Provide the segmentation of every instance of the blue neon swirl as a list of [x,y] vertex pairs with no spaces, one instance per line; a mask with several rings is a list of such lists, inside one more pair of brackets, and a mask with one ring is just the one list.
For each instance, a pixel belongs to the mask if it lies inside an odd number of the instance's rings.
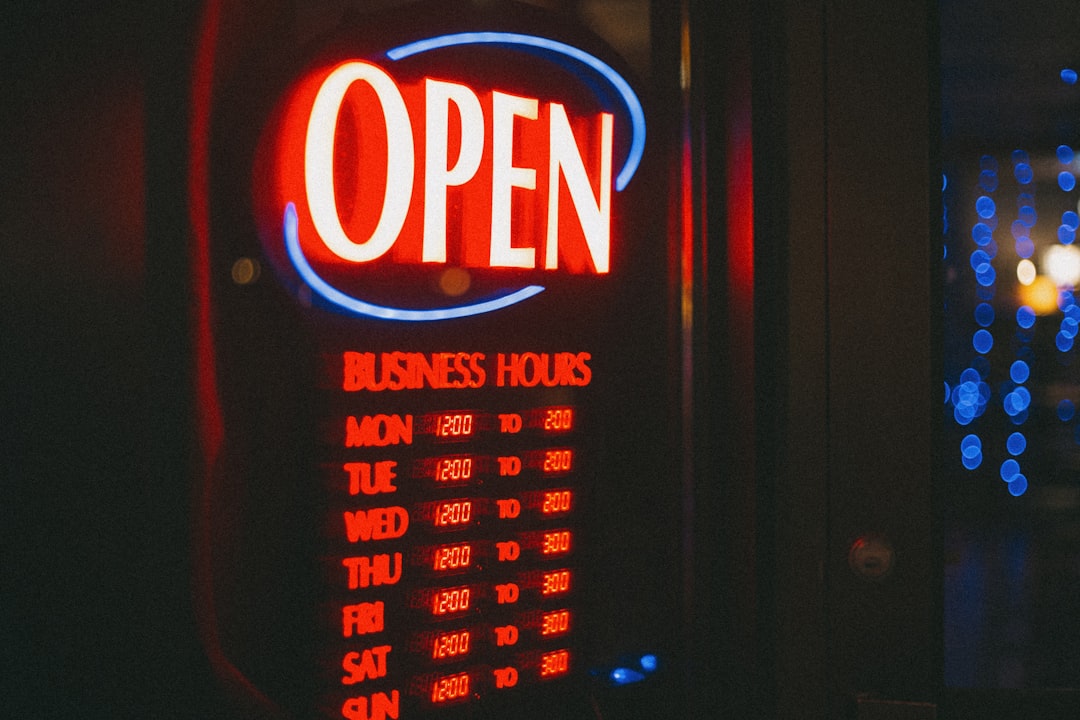
[[615,191],[622,191],[636,172],[644,152],[645,134],[645,120],[643,108],[636,94],[626,80],[610,66],[599,59],[573,46],[550,39],[525,34],[502,32],[466,32],[439,36],[406,44],[389,50],[386,54],[392,60],[396,61],[422,52],[458,45],[485,44],[519,45],[535,48],[568,57],[585,65],[598,73],[611,84],[620,95],[628,110],[631,119],[632,137],[630,149],[626,160],[615,181]]
[[298,219],[294,203],[290,202],[285,206],[284,219],[284,232],[286,249],[293,266],[307,285],[328,302],[348,312],[364,316],[388,320],[417,322],[445,320],[472,316],[494,311],[513,305],[544,291],[545,287],[532,285],[493,299],[469,305],[423,310],[402,309],[372,304],[350,296],[329,284],[315,272],[301,249],[298,234]]

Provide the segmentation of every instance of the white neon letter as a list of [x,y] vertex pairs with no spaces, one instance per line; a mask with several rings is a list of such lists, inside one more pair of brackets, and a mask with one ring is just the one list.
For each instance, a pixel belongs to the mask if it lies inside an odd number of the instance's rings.
[[492,208],[490,267],[509,267],[534,268],[536,261],[536,249],[527,247],[515,248],[511,246],[511,196],[513,187],[536,189],[536,171],[532,168],[513,167],[513,143],[514,117],[536,120],[538,116],[538,99],[524,98],[493,91]]
[[578,147],[572,132],[564,106],[558,103],[550,103],[550,145],[548,214],[545,261],[545,269],[555,269],[558,264],[558,234],[560,171],[565,178],[575,210],[582,227],[587,246],[597,273],[609,272],[610,240],[610,217],[613,115],[606,113],[601,114],[601,148],[599,198],[595,197]]
[[[464,184],[473,177],[480,165],[484,141],[484,118],[479,100],[473,91],[465,85],[425,79],[426,95],[424,227],[422,262],[446,262],[446,187]],[[449,103],[456,105],[461,121],[460,149],[457,160],[452,168],[448,168]]]
[[[352,262],[367,262],[382,256],[395,242],[402,228],[410,205],[414,172],[414,151],[411,125],[404,101],[392,78],[375,65],[355,61],[345,63],[334,69],[322,84],[313,103],[307,130],[305,150],[305,179],[308,204],[316,230],[325,244],[335,255]],[[363,242],[353,242],[344,231],[337,210],[334,183],[334,144],[339,112],[347,90],[356,81],[364,81],[372,87],[380,102],[387,133],[386,191],[379,221],[370,238]]]

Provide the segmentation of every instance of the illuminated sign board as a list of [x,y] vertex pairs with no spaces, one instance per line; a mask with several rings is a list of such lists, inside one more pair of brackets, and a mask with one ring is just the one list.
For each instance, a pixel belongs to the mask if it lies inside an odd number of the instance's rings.
[[[662,512],[655,498],[627,495],[629,483],[660,487],[662,378],[666,337],[647,322],[665,317],[666,248],[635,225],[643,210],[629,206],[647,159],[643,105],[615,56],[591,36],[576,44],[573,33],[505,30],[496,23],[465,31],[397,33],[392,39],[373,39],[375,24],[349,26],[310,52],[278,85],[250,144],[251,207],[250,251],[274,271],[247,296],[238,293],[222,317],[217,351],[228,457],[218,465],[244,469],[226,477],[249,503],[223,523],[239,536],[236,567],[265,552],[294,568],[294,582],[269,592],[256,579],[231,580],[295,609],[261,625],[233,609],[232,646],[222,648],[257,686],[292,686],[300,714],[352,720],[445,717],[461,712],[504,712],[517,717],[586,683],[611,639],[597,630],[630,594],[607,598],[608,573],[624,566],[657,567],[657,542],[618,558]],[[298,541],[268,550],[252,516],[259,504]],[[250,648],[303,646],[303,663]],[[634,458],[635,432],[652,437],[647,458]],[[667,614],[667,605],[653,601],[647,611]]]

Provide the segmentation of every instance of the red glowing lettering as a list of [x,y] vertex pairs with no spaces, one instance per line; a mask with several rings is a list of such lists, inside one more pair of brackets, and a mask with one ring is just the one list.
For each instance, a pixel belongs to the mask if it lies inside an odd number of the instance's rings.
[[473,473],[474,461],[472,457],[464,456],[439,458],[435,467],[435,480],[438,482],[452,482],[469,480]]
[[382,461],[374,463],[354,462],[344,464],[343,469],[349,474],[349,493],[354,496],[361,493],[368,495],[397,492],[393,482],[396,477],[395,469],[397,465],[397,461]]
[[370,697],[362,696],[347,699],[342,705],[342,716],[348,720],[384,720],[388,718],[397,719],[399,715],[399,702],[400,698],[398,690],[392,690],[389,696],[382,692],[374,693]]
[[521,472],[522,466],[521,458],[514,456],[508,456],[506,457],[498,457],[499,471],[499,476],[516,476]]
[[573,417],[573,408],[548,408],[545,412],[543,423],[543,430],[550,432],[565,432],[572,429]]
[[501,499],[496,500],[498,508],[498,517],[501,519],[512,519],[516,518],[520,515],[521,507],[520,501],[513,498]]
[[390,539],[402,536],[409,527],[409,516],[404,507],[395,506],[387,508],[373,508],[366,511],[344,512],[344,519],[348,538],[350,542]]
[[393,646],[383,645],[364,650],[360,652],[353,651],[346,654],[343,659],[342,666],[347,674],[342,679],[342,684],[349,685],[355,684],[368,679],[373,679],[386,676],[387,672],[386,665],[386,656],[391,650]]
[[473,424],[474,416],[470,413],[452,413],[439,416],[436,426],[436,436],[441,438],[462,437],[466,437],[472,435],[474,425]]
[[544,573],[542,577],[541,590],[543,595],[561,594],[568,591],[570,584],[570,570],[560,570]]
[[443,546],[435,548],[433,555],[434,559],[433,566],[433,570],[440,571],[461,569],[469,566],[471,562],[472,546],[469,544],[458,544],[454,545]]
[[496,626],[494,630],[496,637],[496,644],[501,647],[515,645],[519,638],[519,630],[515,625]]
[[588,364],[592,354],[584,352],[577,353],[561,352],[552,354],[527,352],[527,353],[497,354],[496,384],[500,387],[534,387],[541,384],[546,387],[567,386],[586,386],[591,382],[592,372]]
[[571,539],[571,534],[569,530],[563,530],[543,534],[543,538],[541,550],[544,555],[567,553],[570,549]]
[[520,590],[518,585],[514,583],[508,583],[495,585],[497,604],[509,604],[516,603],[518,599]]
[[545,451],[542,469],[543,473],[556,473],[567,472],[571,470],[572,460],[572,451],[568,449],[562,449],[560,450],[551,450]]
[[413,440],[413,415],[407,415],[403,418],[398,415],[381,415],[365,416],[359,421],[353,416],[348,416],[346,420],[346,447],[383,447],[388,445],[405,444],[411,444]]
[[343,355],[343,377],[342,386],[345,391],[395,391],[428,387],[438,389],[461,389],[482,387],[486,381],[486,372],[483,366],[485,356],[481,353],[447,352],[430,354],[394,351],[381,353],[346,351]]
[[[283,153],[278,191],[288,198],[307,198],[307,209],[300,216],[300,235],[316,234],[331,256],[350,263],[367,263],[390,252],[399,263],[447,263],[449,238],[460,239],[460,256],[469,266],[558,269],[562,263],[570,272],[607,274],[610,265],[613,117],[609,112],[571,119],[564,104],[492,91],[479,93],[467,85],[425,77],[420,86],[401,87],[384,69],[364,61],[348,61],[326,71],[315,92],[299,93],[284,126],[293,134],[278,141]],[[349,175],[374,179],[375,193],[358,194],[351,214],[338,211],[338,195]],[[354,117],[356,158],[342,161],[338,140],[340,116]],[[413,202],[415,180],[422,172],[423,202]],[[304,146],[303,160],[288,155],[290,147]],[[423,126],[414,131],[413,118],[423,117]],[[466,209],[448,216],[448,205]],[[448,234],[448,220],[456,225]]]
[[384,604],[381,600],[375,602],[347,605],[343,607],[343,637],[352,637],[354,633],[360,635],[381,632],[384,628]]
[[470,676],[468,672],[463,672],[439,678],[432,683],[431,703],[440,703],[462,698],[468,696]]
[[498,558],[499,562],[515,561],[520,557],[520,544],[514,541],[496,542]]
[[467,654],[470,649],[471,632],[467,629],[454,632],[441,634],[435,637],[433,643],[432,658],[437,660],[447,658],[455,657]]
[[569,610],[560,610],[543,614],[541,622],[541,635],[546,636],[557,635],[565,633],[569,631],[570,614]]
[[549,514],[564,513],[569,511],[571,507],[572,492],[569,490],[559,490],[555,491],[547,491],[543,493],[543,500],[541,510],[542,514]]
[[470,523],[472,512],[472,501],[468,500],[457,500],[440,503],[436,508],[434,523],[438,527],[450,526]]
[[450,613],[461,612],[466,610],[470,607],[471,595],[471,589],[466,586],[437,591],[433,596],[432,613],[435,615],[442,615]]
[[496,687],[500,689],[513,687],[517,685],[518,679],[518,673],[517,669],[511,666],[503,668],[492,669],[496,682]]
[[397,583],[401,578],[402,564],[402,553],[394,553],[392,557],[388,554],[344,558],[342,563],[348,570],[348,589],[366,588],[370,586],[392,585]]
[[522,417],[518,414],[499,414],[500,430],[501,433],[513,434],[519,432],[523,426]]
[[555,676],[567,673],[569,669],[569,651],[564,649],[547,653],[541,656],[540,671],[540,676],[543,678]]

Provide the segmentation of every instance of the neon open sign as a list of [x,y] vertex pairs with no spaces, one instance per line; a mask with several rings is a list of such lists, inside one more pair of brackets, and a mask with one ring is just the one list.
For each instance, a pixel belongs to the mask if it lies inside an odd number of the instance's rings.
[[[543,285],[520,282],[527,273],[606,274],[611,270],[612,194],[625,189],[642,159],[645,129],[641,103],[627,82],[605,62],[570,45],[530,35],[491,32],[446,35],[394,48],[382,60],[350,59],[316,71],[300,81],[286,108],[276,141],[272,183],[288,261],[304,283],[333,307],[353,314],[393,320],[428,321],[476,315],[515,304],[544,291]],[[602,107],[598,112],[575,109],[561,97],[541,97],[427,75],[402,79],[395,76],[395,62],[461,46],[480,46],[501,52],[524,53],[553,63],[591,90]],[[456,267],[488,273],[507,273],[507,282],[520,285],[462,304],[409,308],[364,297],[363,290],[343,279],[359,271],[410,266],[432,269]],[[618,146],[626,153],[616,169],[614,154]]]

